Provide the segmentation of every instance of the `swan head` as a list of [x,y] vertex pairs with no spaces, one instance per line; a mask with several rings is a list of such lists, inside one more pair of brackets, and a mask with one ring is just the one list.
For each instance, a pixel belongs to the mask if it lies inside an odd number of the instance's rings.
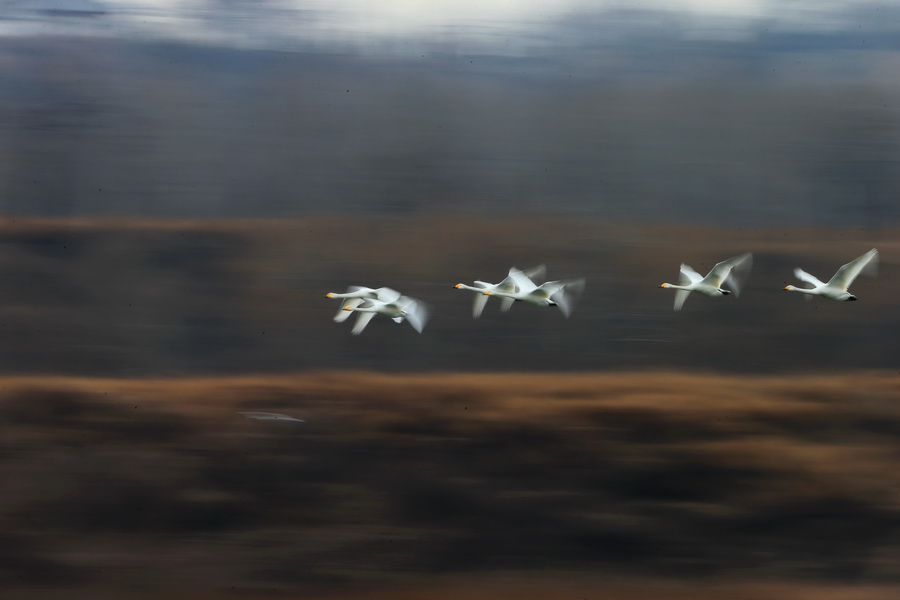
[[666,283],[663,283],[658,286],[661,288],[665,288],[669,287],[670,284]]
[[330,292],[325,295],[326,298],[331,298],[333,297],[333,293]]

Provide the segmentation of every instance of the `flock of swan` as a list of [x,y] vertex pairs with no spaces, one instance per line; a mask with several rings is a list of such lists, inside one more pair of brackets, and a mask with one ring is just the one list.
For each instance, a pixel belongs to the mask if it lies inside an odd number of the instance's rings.
[[[575,301],[584,287],[585,279],[554,280],[539,285],[533,280],[543,278],[545,271],[543,265],[532,269],[522,270],[512,267],[504,280],[496,284],[475,280],[472,285],[457,283],[454,288],[474,291],[473,318],[479,318],[490,296],[501,299],[501,311],[508,311],[517,300],[540,307],[556,306],[567,317],[571,314]],[[375,288],[351,286],[343,293],[328,292],[325,297],[341,299],[341,306],[334,318],[335,322],[344,322],[353,312],[358,314],[351,331],[352,335],[359,335],[375,315],[381,314],[399,323],[406,321],[420,334],[429,318],[429,310],[425,303],[387,287]],[[681,264],[678,284],[662,283],[660,288],[675,289],[674,310],[679,311],[690,293],[695,292],[713,298],[733,293],[737,296],[752,267],[752,253],[746,253],[717,263],[705,277],[686,264]],[[847,290],[860,273],[874,274],[877,264],[878,251],[874,248],[839,268],[833,277],[826,283],[799,268],[794,269],[794,276],[813,287],[785,286],[784,291],[805,293],[808,297],[819,296],[836,301],[853,301],[858,299]]]

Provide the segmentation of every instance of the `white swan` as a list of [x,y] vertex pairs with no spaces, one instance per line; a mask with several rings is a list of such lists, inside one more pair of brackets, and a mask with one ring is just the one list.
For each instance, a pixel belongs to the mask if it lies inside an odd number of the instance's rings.
[[538,306],[557,306],[566,317],[570,316],[574,306],[574,296],[580,293],[584,286],[584,279],[550,281],[538,286],[522,271],[514,267],[510,269],[509,276],[518,288],[514,291],[499,291],[487,290],[481,293],[486,296],[493,295],[518,301],[523,301]]
[[785,291],[799,292],[813,296],[821,296],[836,301],[854,301],[858,298],[847,291],[849,287],[861,272],[874,275],[877,268],[878,251],[874,248],[864,254],[839,268],[833,277],[826,284],[798,267],[793,271],[797,278],[815,287],[809,288],[800,288],[790,285],[784,287]]
[[[675,289],[676,293],[674,304],[674,310],[679,311],[690,292],[696,292],[711,297],[716,297],[733,293],[739,295],[741,285],[746,278],[752,265],[752,253],[746,253],[718,263],[704,277],[682,262],[680,269],[679,284],[663,283],[659,287]],[[723,283],[728,283],[732,290],[722,288]]]
[[345,306],[357,307],[365,300],[377,300],[385,302],[390,302],[399,298],[401,294],[397,291],[387,287],[375,288],[376,289],[360,286],[349,286],[346,293],[338,293],[330,292],[326,294],[326,298],[334,298],[347,299],[342,304],[334,319],[335,322],[343,322],[349,317],[351,313],[344,310]]
[[359,315],[351,331],[352,335],[358,335],[363,331],[370,320],[377,314],[381,314],[387,316],[398,323],[406,320],[417,332],[421,333],[429,317],[428,307],[422,302],[410,297],[401,295],[395,300],[387,302],[379,300],[364,300],[362,304],[357,306],[344,306],[342,310],[347,311],[358,312]]
[[[497,284],[493,284],[481,281],[474,281],[475,286],[459,283],[454,286],[457,289],[464,289],[476,292],[473,302],[473,318],[479,318],[490,295],[484,295],[484,291],[497,292],[495,291],[508,292],[516,292],[516,284],[509,274],[504,280]],[[528,278],[543,277],[545,270],[544,264],[536,267],[522,271]],[[505,312],[508,311],[515,301],[515,298],[503,297],[501,300],[501,310]]]

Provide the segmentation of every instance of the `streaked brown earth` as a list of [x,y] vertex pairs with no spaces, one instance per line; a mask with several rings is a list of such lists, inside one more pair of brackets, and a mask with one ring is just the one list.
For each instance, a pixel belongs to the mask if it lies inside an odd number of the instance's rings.
[[[608,374],[384,374],[346,371],[273,376],[161,379],[9,377],[0,380],[0,446],[2,553],[0,583],[13,598],[135,597],[140,598],[450,598],[893,598],[900,587],[900,375],[887,371],[795,376],[749,376],[651,371]],[[307,421],[257,421],[240,415],[241,410],[280,413]]]

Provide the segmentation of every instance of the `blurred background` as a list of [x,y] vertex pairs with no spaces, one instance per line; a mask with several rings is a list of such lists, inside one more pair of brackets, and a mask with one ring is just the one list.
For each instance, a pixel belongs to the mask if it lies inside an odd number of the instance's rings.
[[[28,595],[48,582],[54,592],[176,590],[253,593],[390,582],[414,575],[563,570],[647,577],[717,577],[896,585],[899,574],[896,379],[900,334],[895,298],[900,270],[900,8],[894,2],[736,0],[359,2],[354,0],[0,0],[0,428],[0,469],[16,486],[0,503],[9,560],[0,580]],[[453,284],[503,280],[509,268],[543,265],[549,279],[584,277],[588,284],[571,318],[519,303],[505,315],[495,300],[473,321],[471,293]],[[428,303],[432,317],[423,334],[377,317],[358,338],[332,319],[340,304],[324,297],[349,285],[388,286]],[[662,282],[676,282],[681,261],[704,273],[718,261],[753,251],[754,268],[740,298],[691,297],[679,314]],[[856,280],[857,303],[832,303],[783,292],[798,265],[822,279],[874,246],[881,252],[879,277]],[[273,428],[239,417],[238,410],[273,410],[309,420],[304,429]]]
[[[830,370],[839,366],[894,368],[898,340],[891,281],[900,204],[900,9],[889,2],[600,2],[409,3],[306,2],[44,0],[1,4],[0,189],[4,251],[0,260],[5,345],[0,371],[128,375],[276,371],[316,368],[455,369],[591,369],[668,366],[739,371]],[[480,323],[471,322],[469,294],[450,289],[456,282],[501,281],[510,266],[527,267],[547,263],[549,278],[587,277],[588,289],[572,321],[523,305],[502,316],[492,304]],[[322,297],[349,285],[390,286],[432,305],[433,318],[424,336],[378,319],[359,340],[330,321],[336,304]],[[718,302],[691,298],[686,314],[672,315],[672,294],[655,287],[676,277],[681,260],[703,271],[720,260],[750,250],[758,255],[746,297]],[[826,280],[841,265],[876,245],[882,251],[882,278],[858,282],[861,304],[835,307],[777,295],[798,265]]]

